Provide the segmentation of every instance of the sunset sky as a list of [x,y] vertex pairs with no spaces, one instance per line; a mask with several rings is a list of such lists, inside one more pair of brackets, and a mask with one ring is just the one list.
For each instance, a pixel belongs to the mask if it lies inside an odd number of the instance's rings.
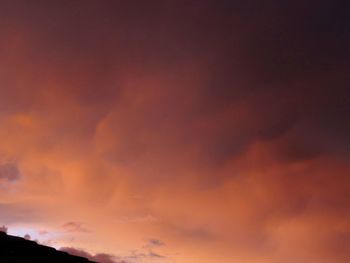
[[36,240],[40,243],[107,263],[348,263],[350,256],[350,34],[349,1],[306,0],[157,0],[124,1],[114,0],[0,0],[0,226],[8,227],[8,233]]

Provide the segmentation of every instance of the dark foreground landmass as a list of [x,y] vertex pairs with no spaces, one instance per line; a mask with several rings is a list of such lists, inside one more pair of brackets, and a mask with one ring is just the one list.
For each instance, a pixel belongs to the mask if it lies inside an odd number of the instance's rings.
[[26,239],[9,235],[3,232],[0,232],[0,263],[37,263],[41,262],[54,263],[58,262],[63,263],[90,263],[94,262],[82,257],[73,256],[65,252],[59,251],[51,247],[40,245],[33,241],[27,240]]

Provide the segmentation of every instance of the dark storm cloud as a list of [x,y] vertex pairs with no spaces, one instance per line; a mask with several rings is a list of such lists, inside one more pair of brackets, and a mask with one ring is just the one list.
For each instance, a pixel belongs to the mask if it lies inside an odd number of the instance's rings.
[[[177,157],[180,163],[187,161],[180,158],[182,151],[200,153],[198,157],[191,153],[192,165],[205,166],[220,165],[238,157],[258,141],[279,141],[272,144],[283,143],[281,137],[292,137],[293,144],[286,139],[286,146],[270,147],[281,154],[281,159],[306,159],[334,152],[348,153],[350,146],[346,139],[350,132],[347,119],[350,103],[348,66],[350,24],[346,12],[349,3],[343,1],[253,1],[153,1],[136,5],[124,2],[107,1],[98,5],[92,1],[35,2],[17,1],[4,1],[1,10],[4,20],[2,50],[7,71],[2,80],[1,112],[32,110],[43,112],[46,90],[56,95],[63,94],[62,102],[68,94],[76,104],[87,110],[80,115],[66,117],[56,125],[57,136],[94,136],[98,124],[108,119],[107,127],[117,135],[108,143],[112,146],[104,152],[105,158],[126,165],[137,166],[136,160],[152,155],[157,167],[171,165]],[[131,94],[155,95],[149,102],[145,98],[142,106],[136,109],[132,102],[124,102],[129,90]],[[158,169],[162,175],[172,173],[167,169]],[[14,74],[18,80],[24,78],[23,82],[14,81]],[[167,160],[158,161],[165,154]],[[51,107],[60,107],[59,102]]]
[[[347,5],[345,2],[313,1],[306,3],[299,1],[268,1],[263,4],[257,1],[249,1],[245,3],[232,3],[228,1],[213,2],[209,1],[196,2],[151,1],[147,4],[131,5],[127,3],[107,1],[103,4],[97,6],[91,1],[77,1],[73,4],[68,2],[58,4],[45,2],[14,4],[5,4],[4,13],[23,14],[22,18],[13,22],[18,26],[36,28],[31,37],[31,44],[35,49],[27,51],[29,56],[35,58],[34,63],[50,64],[58,80],[60,75],[69,80],[64,84],[69,86],[72,95],[90,106],[99,105],[95,110],[97,120],[109,111],[111,106],[118,101],[121,91],[125,88],[121,82],[111,81],[111,75],[117,79],[123,79],[126,68],[163,67],[173,71],[172,76],[181,79],[181,65],[188,62],[205,65],[208,69],[207,83],[202,86],[202,102],[196,105],[192,114],[198,115],[218,110],[237,101],[246,101],[253,109],[256,119],[265,121],[259,131],[243,131],[254,137],[256,133],[269,137],[284,131],[295,122],[300,114],[310,114],[314,107],[322,107],[322,97],[330,97],[331,103],[325,108],[337,108],[342,107],[335,99],[340,97],[345,98],[350,97],[345,88],[348,80],[341,80],[346,64],[345,56],[349,53],[348,42],[348,34],[349,22],[344,11]],[[223,152],[229,155],[243,150],[250,139],[223,135],[223,143],[214,141],[211,147],[218,148],[217,153]],[[329,72],[339,71],[340,76],[331,76]],[[330,89],[334,90],[331,94],[323,94]],[[231,141],[242,141],[241,146]],[[95,72],[93,74],[85,74],[86,70]],[[343,117],[335,114],[336,119]],[[230,123],[230,115],[226,119]],[[232,123],[232,129],[236,126]]]

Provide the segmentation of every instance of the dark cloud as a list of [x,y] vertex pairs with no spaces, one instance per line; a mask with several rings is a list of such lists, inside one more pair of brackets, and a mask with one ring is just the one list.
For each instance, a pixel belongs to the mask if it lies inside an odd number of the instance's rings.
[[[118,105],[123,106],[125,91],[135,88],[129,82],[128,77],[135,79],[135,85],[145,85],[150,75],[160,78],[166,74],[168,79],[148,85],[162,85],[165,92],[159,96],[156,104],[145,105],[141,111],[130,113],[127,122],[116,117],[111,129],[119,131],[120,142],[107,155],[115,161],[126,163],[149,154],[157,154],[157,149],[163,154],[167,148],[175,148],[180,142],[188,140],[200,147],[205,158],[221,163],[243,153],[256,139],[270,139],[282,135],[297,125],[302,132],[302,137],[312,129],[322,129],[323,140],[336,140],[332,134],[341,132],[345,138],[348,129],[339,123],[345,123],[348,109],[343,107],[349,102],[346,56],[349,52],[348,19],[344,12],[348,4],[344,2],[316,1],[307,2],[269,1],[263,4],[253,0],[246,3],[223,1],[219,3],[213,1],[165,2],[159,1],[135,6],[127,3],[108,2],[104,5],[97,5],[91,2],[77,1],[74,5],[65,3],[59,5],[40,2],[36,3],[4,4],[3,13],[9,17],[8,23],[31,30],[29,43],[24,43],[26,49],[23,58],[34,57],[37,64],[50,67],[40,67],[46,77],[54,77],[78,101],[91,107],[90,118],[85,122],[80,118],[79,127],[64,122],[66,133],[83,129],[92,135],[98,122]],[[191,128],[191,122],[202,118],[214,125],[218,124],[218,131],[206,137],[200,129]],[[226,110],[231,106],[243,102],[248,113],[247,118],[237,123],[235,119],[242,109]],[[146,134],[158,133],[158,138],[152,144],[158,143],[157,147],[152,147],[139,140]],[[193,77],[196,72],[205,80],[191,88],[188,84],[188,75]],[[17,102],[1,104],[21,104],[18,96],[6,94],[7,101]],[[181,112],[176,105],[187,99],[192,105]],[[6,86],[11,94],[15,84],[10,79]],[[41,80],[34,77],[29,85],[36,90],[36,82]],[[185,95],[168,90],[186,88]],[[134,92],[148,93],[153,91],[145,87]],[[195,100],[190,97],[193,89],[198,89]],[[316,119],[315,115],[322,115],[327,112],[328,118]],[[21,18],[11,19],[10,15],[21,14]],[[225,119],[225,123],[215,123],[220,117]],[[211,120],[209,113],[218,112]],[[42,93],[37,90],[31,98]],[[175,131],[168,135],[169,128]],[[118,127],[121,120],[124,127]],[[32,103],[23,108],[31,108]],[[334,108],[342,109],[334,112]],[[196,69],[189,71],[189,67]]]

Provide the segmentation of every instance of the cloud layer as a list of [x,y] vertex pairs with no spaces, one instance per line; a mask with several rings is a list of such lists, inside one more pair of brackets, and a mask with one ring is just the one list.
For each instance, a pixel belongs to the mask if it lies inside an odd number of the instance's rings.
[[135,4],[105,0],[98,3],[91,1],[69,1],[51,2],[3,1],[0,5],[0,57],[0,224],[48,231],[50,240],[60,247],[83,247],[89,257],[101,251],[140,262],[242,262],[263,263],[291,262],[345,263],[350,256],[347,250],[350,240],[350,206],[349,126],[350,102],[349,84],[350,26],[347,12],[349,5],[344,1],[201,1],[146,1]]

